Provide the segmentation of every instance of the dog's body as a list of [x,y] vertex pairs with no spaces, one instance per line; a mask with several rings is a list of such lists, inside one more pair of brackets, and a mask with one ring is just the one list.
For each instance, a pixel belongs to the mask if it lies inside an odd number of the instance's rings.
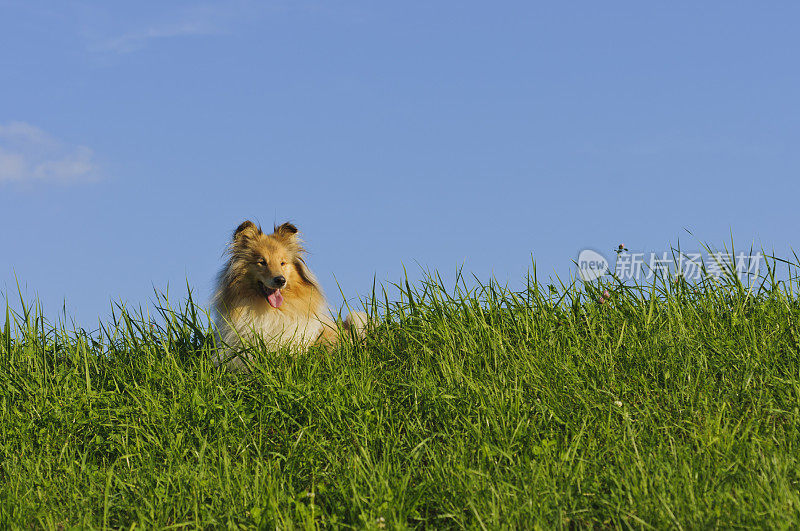
[[[329,313],[323,293],[315,277],[308,268],[303,258],[304,251],[295,226],[289,223],[277,226],[272,234],[267,234],[250,221],[245,221],[235,231],[228,249],[229,259],[219,274],[213,305],[218,333],[223,344],[235,350],[243,341],[249,343],[258,336],[270,347],[289,346],[303,348],[319,343],[336,344],[340,329]],[[247,363],[226,348],[216,361],[234,369],[244,369]],[[366,324],[366,314],[355,312],[345,320],[344,327],[361,332]]]

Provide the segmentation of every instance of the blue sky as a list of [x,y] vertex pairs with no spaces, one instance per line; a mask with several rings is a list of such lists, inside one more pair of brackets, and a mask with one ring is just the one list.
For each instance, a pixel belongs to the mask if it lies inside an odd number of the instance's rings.
[[248,217],[265,225],[292,219],[302,231],[311,254],[309,260],[335,306],[341,303],[336,280],[348,298],[370,291],[373,279],[398,281],[405,265],[416,278],[421,264],[451,278],[456,268],[520,286],[533,254],[540,275],[569,273],[580,249],[591,248],[607,253],[622,240],[631,250],[662,250],[676,243],[699,250],[697,239],[720,247],[729,240],[786,255],[795,243],[800,152],[799,3],[676,2],[435,2],[37,2],[0,0],[0,290],[16,295],[18,278],[28,299],[38,295],[50,317],[64,305],[80,325],[91,327],[109,314],[111,300],[147,305],[154,287],[180,294],[187,278],[201,301],[207,301],[229,232]]

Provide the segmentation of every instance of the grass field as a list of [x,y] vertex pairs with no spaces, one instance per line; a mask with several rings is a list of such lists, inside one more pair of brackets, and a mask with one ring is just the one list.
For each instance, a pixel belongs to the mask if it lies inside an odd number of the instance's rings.
[[[0,527],[184,527],[525,528],[592,527],[673,528],[796,527],[800,525],[800,306],[797,280],[780,282],[767,275],[765,285],[751,291],[733,278],[696,285],[655,280],[652,285],[545,286],[531,279],[528,291],[511,292],[498,286],[446,288],[433,278],[401,289],[400,303],[376,296],[374,329],[362,345],[351,341],[334,350],[269,353],[255,345],[252,373],[236,375],[217,370],[209,360],[214,348],[207,317],[188,302],[153,318],[120,309],[113,320],[93,335],[43,323],[30,308],[20,313],[7,311],[0,347]],[[610,300],[599,303],[602,290],[609,290]]]

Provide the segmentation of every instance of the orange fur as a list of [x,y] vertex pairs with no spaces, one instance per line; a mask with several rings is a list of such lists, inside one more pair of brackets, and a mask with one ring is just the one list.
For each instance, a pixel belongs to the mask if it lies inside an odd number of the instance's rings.
[[[305,252],[296,227],[288,222],[276,227],[270,235],[250,221],[245,221],[235,230],[228,248],[228,260],[219,274],[213,304],[218,333],[223,343],[232,349],[259,336],[270,346],[277,347],[286,345],[301,348],[314,344],[335,344],[339,339],[339,329],[330,314],[320,285],[304,261]],[[229,368],[239,369],[247,367],[242,359],[226,349],[216,360],[217,364],[225,361]],[[345,320],[345,327],[354,327],[361,333],[366,323],[366,315],[356,311]]]

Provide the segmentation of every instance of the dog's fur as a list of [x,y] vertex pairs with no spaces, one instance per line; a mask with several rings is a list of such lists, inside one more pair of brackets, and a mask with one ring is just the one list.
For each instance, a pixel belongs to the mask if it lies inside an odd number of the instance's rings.
[[[304,261],[305,252],[296,227],[291,222],[276,226],[270,235],[249,220],[244,222],[235,230],[228,248],[228,260],[219,274],[213,304],[217,329],[221,340],[229,349],[221,349],[216,364],[224,363],[230,369],[245,369],[247,365],[236,352],[242,341],[251,342],[258,335],[270,347],[288,346],[303,348],[313,344],[335,344],[339,339],[340,328],[331,316],[319,283]],[[343,329],[353,328],[360,336],[366,325],[366,315],[361,312],[352,312],[345,321]]]

